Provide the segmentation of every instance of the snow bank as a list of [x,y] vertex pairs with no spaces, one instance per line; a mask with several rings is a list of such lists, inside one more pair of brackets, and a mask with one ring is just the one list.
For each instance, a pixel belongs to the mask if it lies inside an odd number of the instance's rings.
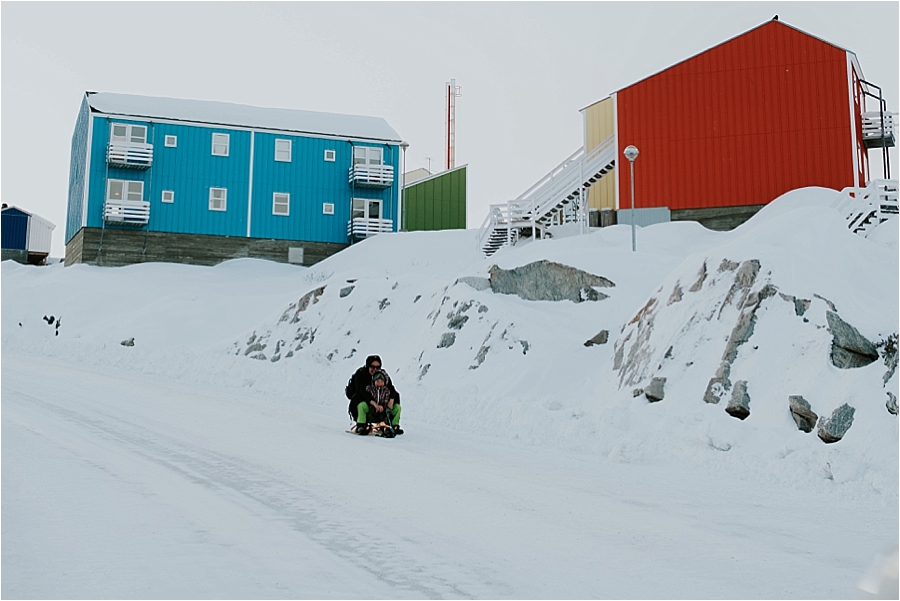
[[[631,252],[631,227],[622,225],[502,250],[488,260],[478,251],[476,230],[379,235],[307,269],[252,260],[231,261],[213,268],[152,264],[109,269],[86,266],[35,268],[3,262],[3,352],[63,356],[115,370],[154,374],[332,408],[338,428],[347,411],[342,386],[368,354],[379,353],[402,395],[406,428],[426,424],[513,439],[532,445],[557,447],[611,462],[671,464],[680,468],[737,473],[755,482],[776,481],[794,486],[897,498],[897,418],[885,409],[886,392],[897,394],[897,375],[884,384],[884,361],[848,371],[832,366],[826,311],[834,311],[875,344],[898,331],[896,221],[878,227],[867,240],[849,233],[829,205],[834,191],[807,188],[782,196],[732,233],[712,232],[688,221],[638,228],[638,253]],[[602,289],[609,297],[595,302],[531,301],[471,286],[495,265],[507,270],[541,260],[557,262],[610,280],[616,286]],[[729,363],[731,381],[747,381],[751,414],[742,422],[725,412],[729,397],[714,405],[703,401],[706,389],[721,366],[726,345],[741,315],[743,298],[766,289],[771,295],[758,304],[753,331]],[[842,441],[829,445],[797,429],[788,410],[787,397],[802,394],[822,417],[845,402],[856,408],[854,423]],[[638,338],[641,309],[654,305],[653,324],[636,352],[644,359],[622,369]],[[666,377],[664,400],[654,403],[632,393],[655,377]],[[741,264],[758,262],[758,272],[750,286],[731,292]],[[583,342],[608,329],[610,343],[586,347]],[[50,314],[63,317],[58,336],[41,318]],[[134,348],[119,343],[132,336]]]

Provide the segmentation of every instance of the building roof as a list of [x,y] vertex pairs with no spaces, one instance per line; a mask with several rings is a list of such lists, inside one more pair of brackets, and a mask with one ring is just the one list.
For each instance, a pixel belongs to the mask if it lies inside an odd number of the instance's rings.
[[[644,77],[615,91],[618,92],[631,87],[669,69],[694,58],[711,50],[760,28],[774,23],[783,26],[787,27],[848,53],[861,79],[864,79],[859,63],[854,52],[823,39],[782,21],[773,19],[725,40],[713,46],[691,56],[675,63],[657,72]],[[591,103],[580,109],[582,111],[609,97],[607,97]]]
[[43,223],[51,229],[55,229],[56,225],[46,219],[39,216],[14,205],[9,205],[4,203],[0,209],[3,212],[20,213],[36,221]]
[[355,138],[377,141],[400,142],[402,138],[383,118],[289,109],[268,108],[214,101],[202,101],[101,92],[86,92],[87,102],[93,111],[105,114],[154,119],[163,119],[224,126],[232,126],[279,130],[302,133]]

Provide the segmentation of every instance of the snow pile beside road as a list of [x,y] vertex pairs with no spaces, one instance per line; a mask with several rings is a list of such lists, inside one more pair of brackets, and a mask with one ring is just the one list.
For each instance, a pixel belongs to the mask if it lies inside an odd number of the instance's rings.
[[[36,269],[3,263],[3,350],[9,352],[67,356],[121,373],[135,372],[235,388],[293,403],[333,407],[336,430],[346,423],[343,387],[352,371],[371,353],[379,353],[403,396],[405,428],[414,432],[416,423],[469,431],[580,452],[611,462],[666,464],[741,473],[756,481],[771,479],[816,488],[842,483],[897,496],[897,418],[885,409],[886,392],[898,393],[896,374],[884,385],[884,358],[857,369],[839,369],[831,364],[827,312],[831,310],[875,344],[898,331],[896,234],[881,226],[869,240],[850,234],[828,205],[834,191],[806,188],[783,196],[732,233],[711,232],[694,223],[661,224],[638,230],[638,253],[632,253],[630,228],[623,225],[502,250],[488,260],[478,252],[476,231],[384,234],[350,248],[309,269],[250,260],[233,261],[213,268],[155,264],[110,269],[84,266]],[[494,265],[511,269],[547,260],[608,279],[615,285],[601,290],[607,298],[591,301],[529,301],[480,286]],[[852,427],[839,443],[827,445],[814,434],[798,431],[788,408],[788,395],[802,395],[822,417],[845,402],[857,409]],[[724,411],[734,387],[721,387],[719,404],[703,402],[711,380],[722,373],[723,355],[742,316],[756,321],[727,364],[730,382],[747,381],[750,416],[741,422]],[[664,400],[653,403],[631,391],[648,386],[654,377],[666,377]],[[57,337],[41,318],[48,313],[64,318]],[[586,347],[583,343],[606,329],[608,343]],[[119,344],[133,336],[134,348]]]

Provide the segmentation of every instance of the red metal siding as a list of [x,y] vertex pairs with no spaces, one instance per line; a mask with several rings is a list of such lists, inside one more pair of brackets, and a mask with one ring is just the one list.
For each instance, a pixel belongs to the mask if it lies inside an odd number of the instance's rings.
[[810,185],[839,189],[855,184],[846,52],[779,22],[770,22],[624,89],[617,93],[619,163],[624,167],[617,170],[621,207],[628,206],[630,191],[629,170],[621,150],[633,143],[641,152],[635,163],[636,207],[666,206],[676,209],[765,204],[789,190]]

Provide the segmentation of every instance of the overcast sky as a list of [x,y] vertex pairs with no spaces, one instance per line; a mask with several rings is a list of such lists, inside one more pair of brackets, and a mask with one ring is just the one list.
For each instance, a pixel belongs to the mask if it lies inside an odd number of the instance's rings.
[[[52,256],[63,256],[70,141],[84,90],[197,99],[383,117],[408,142],[407,171],[431,163],[434,171],[444,163],[444,84],[454,77],[464,94],[457,102],[457,165],[469,164],[468,226],[479,227],[490,204],[513,199],[582,144],[581,107],[779,15],[780,20],[856,53],[867,80],[883,87],[890,111],[898,111],[898,2],[734,2],[418,3],[299,3],[139,2],[63,3],[2,2],[2,199],[55,222]],[[891,169],[897,174],[895,149]]]

